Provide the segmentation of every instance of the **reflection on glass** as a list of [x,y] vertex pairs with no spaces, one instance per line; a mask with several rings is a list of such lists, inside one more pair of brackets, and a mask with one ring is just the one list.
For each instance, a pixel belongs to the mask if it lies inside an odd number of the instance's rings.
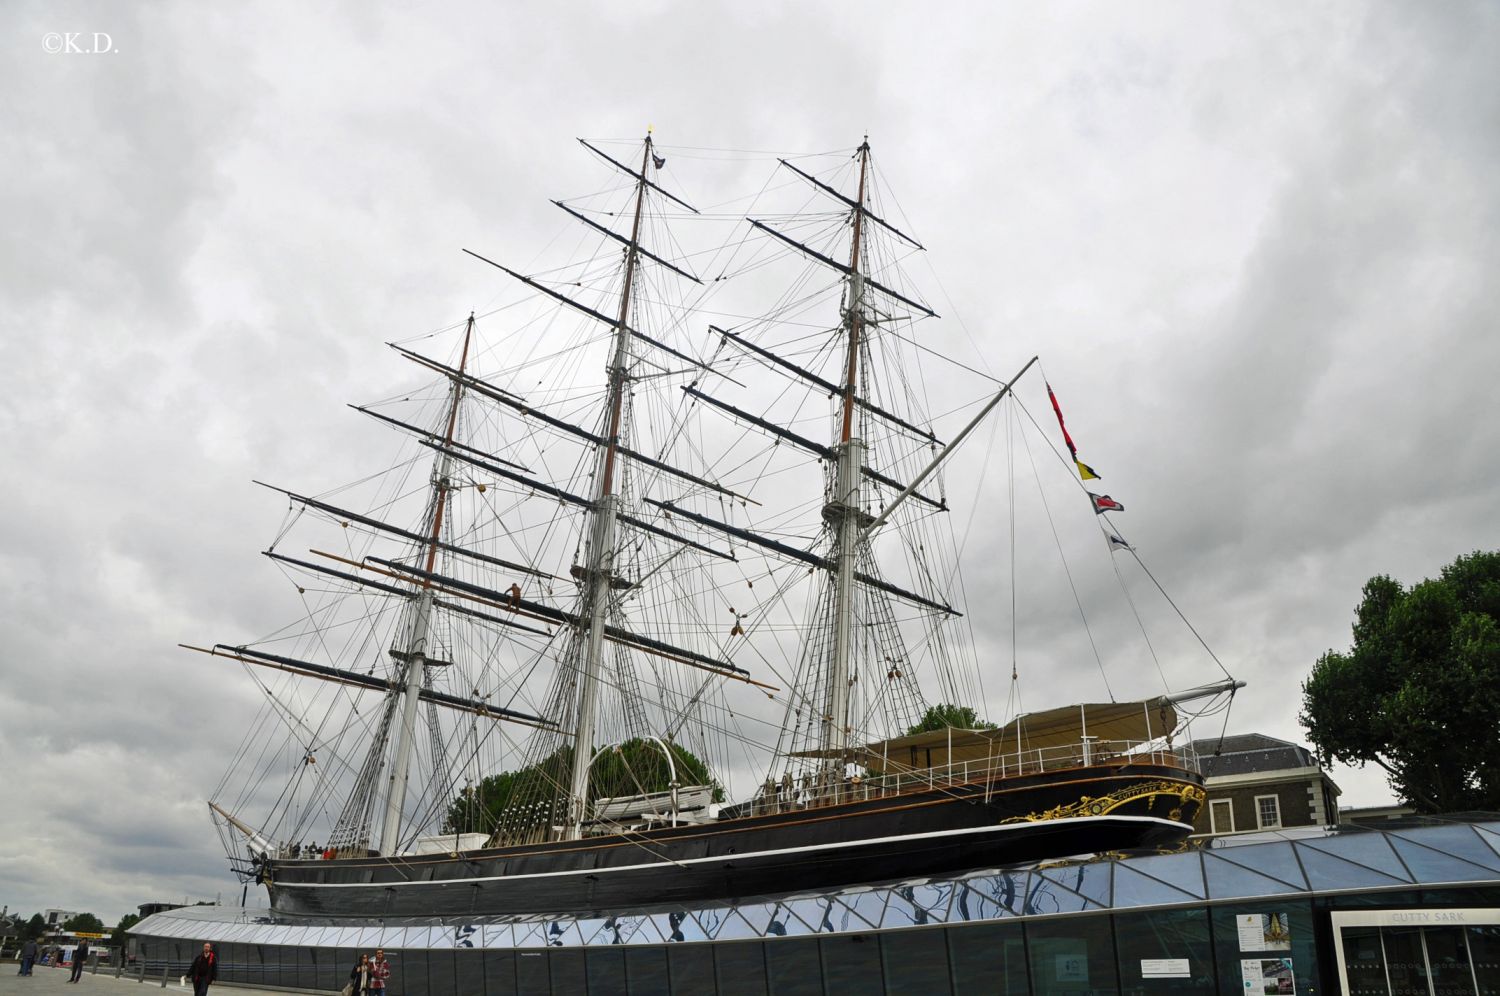
[[1115,992],[1119,986],[1116,970],[1116,958],[1110,920],[1107,916],[1065,918],[1054,922],[1043,920],[1027,922],[1026,927],[1030,968],[1034,989],[1053,994]]
[[1429,994],[1427,966],[1423,955],[1420,927],[1406,928],[1385,928],[1381,931],[1386,960],[1388,978],[1392,993]]
[[1469,926],[1466,937],[1480,996],[1500,996],[1500,926]]
[[1475,996],[1474,978],[1470,968],[1469,955],[1462,927],[1424,927],[1423,933],[1428,969],[1436,992],[1445,996]]

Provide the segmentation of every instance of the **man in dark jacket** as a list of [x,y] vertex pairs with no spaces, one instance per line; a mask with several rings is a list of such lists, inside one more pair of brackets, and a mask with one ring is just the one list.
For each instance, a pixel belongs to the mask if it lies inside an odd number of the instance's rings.
[[22,947],[20,969],[18,974],[31,977],[33,968],[37,955],[38,947],[35,940],[27,940]]
[[89,955],[89,948],[87,939],[81,939],[73,954],[71,976],[68,982],[78,983]]
[[210,943],[205,943],[201,954],[195,958],[189,970],[188,977],[194,988],[194,996],[206,996],[210,985],[216,980],[217,972],[217,958]]

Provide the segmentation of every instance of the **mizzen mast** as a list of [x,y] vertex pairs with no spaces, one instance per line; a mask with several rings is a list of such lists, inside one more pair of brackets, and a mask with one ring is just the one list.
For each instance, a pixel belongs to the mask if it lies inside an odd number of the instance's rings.
[[864,441],[854,433],[854,412],[858,387],[860,339],[864,326],[863,302],[864,290],[861,268],[864,212],[870,147],[866,139],[859,148],[860,175],[851,242],[845,325],[848,333],[845,382],[842,386],[842,415],[833,493],[823,515],[836,526],[836,541],[831,557],[835,572],[834,642],[827,680],[822,745],[831,787],[841,785],[845,751],[850,730],[849,707],[850,664],[853,638],[853,606],[856,563],[861,533],[859,498],[864,455]]

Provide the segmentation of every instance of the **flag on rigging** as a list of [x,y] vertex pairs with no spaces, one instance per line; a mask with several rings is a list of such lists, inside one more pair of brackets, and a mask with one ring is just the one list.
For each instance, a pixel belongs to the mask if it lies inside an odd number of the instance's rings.
[[1093,504],[1097,515],[1107,511],[1124,511],[1124,506],[1107,495],[1100,495],[1088,492]]
[[1134,551],[1135,548],[1121,537],[1113,533],[1107,534],[1108,545],[1111,552],[1118,550]]
[[657,170],[662,169],[667,161],[665,157],[658,156],[653,153],[652,158],[653,164]]
[[1049,382],[1046,386],[1048,396],[1062,432],[1065,443],[1083,481],[1102,479],[1096,471],[1078,458],[1076,447],[1066,427],[1059,404]]

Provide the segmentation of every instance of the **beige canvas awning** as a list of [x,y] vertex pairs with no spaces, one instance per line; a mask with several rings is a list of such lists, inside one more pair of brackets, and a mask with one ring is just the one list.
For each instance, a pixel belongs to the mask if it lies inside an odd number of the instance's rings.
[[[946,729],[913,734],[850,748],[851,761],[879,768],[883,760],[893,769],[938,767],[952,762],[975,761],[1052,748],[1080,745],[1084,735],[1103,741],[1143,742],[1168,735],[1177,728],[1177,714],[1172,704],[1161,696],[1149,700],[1114,703],[1086,703],[1026,714],[995,730]],[[825,756],[824,751],[799,752],[798,756],[808,757]]]

